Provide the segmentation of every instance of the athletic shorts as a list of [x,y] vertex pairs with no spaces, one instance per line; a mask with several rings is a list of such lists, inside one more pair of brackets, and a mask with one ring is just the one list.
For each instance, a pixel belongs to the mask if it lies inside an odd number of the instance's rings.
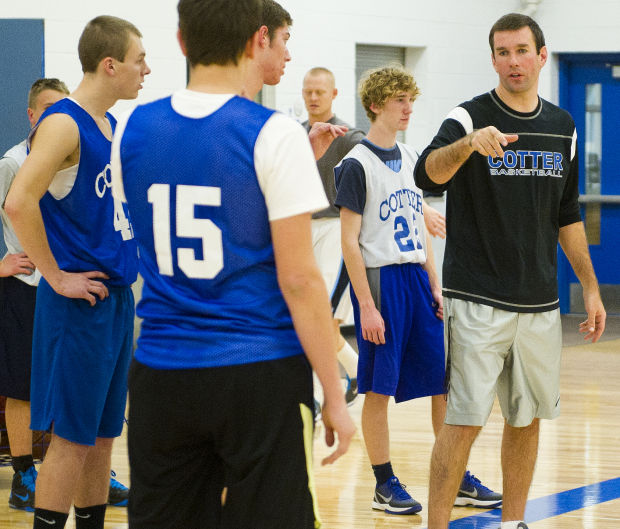
[[334,318],[346,323],[350,323],[354,320],[349,292],[349,279],[343,259],[341,247],[341,237],[340,218],[327,218],[313,219],[311,224],[312,230],[312,241],[315,258],[327,287],[332,307]]
[[451,298],[444,298],[444,314],[446,321],[446,358],[449,381],[449,390],[446,423],[461,425],[484,426],[491,411],[494,399],[497,394],[503,415],[512,427],[527,427],[535,418],[552,419],[558,416],[560,411],[560,398],[559,383],[562,339],[559,309],[538,313],[521,313],[506,311],[482,304]]
[[[128,510],[129,527],[133,529],[195,529],[208,528],[231,529],[309,529],[320,527],[312,477],[313,393],[311,367],[303,354],[287,358],[241,365],[196,369],[156,370],[134,360],[130,369],[128,438],[131,482]],[[227,499],[222,507],[222,493],[225,487]]]
[[14,277],[1,277],[0,283],[0,395],[25,401],[30,401],[30,386],[32,355],[32,341],[34,316],[37,288],[26,283]]
[[393,396],[397,402],[443,393],[445,376],[444,361],[443,322],[435,316],[437,310],[431,292],[427,272],[418,264],[400,264],[367,270],[367,276],[375,304],[385,323],[385,344],[377,345],[362,338],[358,301],[352,288],[351,293],[359,354],[358,369],[358,393],[371,392]]
[[109,296],[103,300],[98,300],[93,308],[86,300],[67,298],[56,293],[43,278],[37,290],[34,331],[31,398],[31,430],[48,430],[53,424],[53,433],[72,442],[85,445],[94,445],[97,437],[112,438],[120,435],[123,427],[127,392],[127,377],[132,348],[134,308],[134,300],[130,287],[109,287]]

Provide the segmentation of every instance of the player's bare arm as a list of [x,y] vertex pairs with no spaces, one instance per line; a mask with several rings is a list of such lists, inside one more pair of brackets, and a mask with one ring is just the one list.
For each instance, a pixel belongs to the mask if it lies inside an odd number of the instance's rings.
[[364,339],[376,344],[385,344],[385,323],[380,313],[376,308],[367,279],[365,266],[359,245],[359,236],[361,228],[362,216],[346,208],[342,207],[340,211],[341,227],[341,237],[342,251],[348,274],[359,304],[360,312],[360,321],[362,328],[362,335]]
[[107,288],[100,282],[93,279],[108,277],[101,272],[69,273],[60,270],[50,248],[46,234],[39,203],[58,171],[73,165],[79,160],[79,134],[77,126],[73,120],[64,114],[53,114],[45,119],[39,126],[32,142],[30,153],[14,180],[5,203],[5,209],[13,225],[17,235],[27,255],[56,292],[67,297],[86,299],[91,305],[95,305],[95,296],[104,299],[108,294]]
[[436,269],[436,265],[431,240],[428,231],[426,234],[426,261],[421,267],[427,272],[432,295],[436,305],[436,316],[443,321],[443,302],[442,289]]
[[347,411],[336,356],[336,342],[332,332],[317,332],[317,329],[325,329],[330,327],[332,319],[327,290],[315,260],[312,248],[310,223],[311,219],[310,212],[270,222],[278,282],[292,317],[295,329],[306,354],[323,387],[325,400],[322,409],[323,422],[326,428],[326,443],[331,447],[337,438],[338,444],[333,452],[323,460],[322,464],[332,463],[346,452],[355,431],[355,427]]
[[587,314],[587,319],[580,324],[580,332],[584,334],[584,340],[591,339],[593,343],[597,341],[605,330],[606,314],[601,298],[597,279],[591,261],[584,227],[582,222],[577,222],[560,228],[559,233],[559,242],[582,286],[585,307]]
[[477,152],[484,156],[502,157],[504,153],[503,148],[518,139],[518,135],[503,133],[493,126],[489,126],[482,129],[476,130],[453,143],[432,151],[428,156],[425,163],[425,169],[430,179],[437,184],[443,184],[449,181],[460,167],[466,162],[473,152]]
[[344,136],[349,127],[321,122],[315,122],[312,126],[308,135],[316,161],[319,160],[325,153],[336,137]]
[[438,237],[442,239],[446,238],[446,220],[444,215],[431,206],[423,199],[422,205],[425,225],[429,234],[434,237]]

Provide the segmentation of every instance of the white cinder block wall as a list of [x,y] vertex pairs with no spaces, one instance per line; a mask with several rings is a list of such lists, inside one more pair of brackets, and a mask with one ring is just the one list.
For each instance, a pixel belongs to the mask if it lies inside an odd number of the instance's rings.
[[[282,5],[290,11],[294,21],[289,48],[293,57],[279,86],[275,88],[275,107],[301,121],[306,118],[300,91],[303,75],[311,67],[321,65],[334,70],[340,93],[335,103],[335,113],[353,124],[355,116],[355,43],[384,44],[408,47],[407,62],[417,79],[423,93],[414,106],[414,118],[407,134],[407,142],[420,150],[426,145],[449,110],[458,103],[495,86],[496,77],[491,65],[487,37],[490,26],[500,15],[523,8],[521,0],[324,0],[281,0]],[[149,101],[167,94],[185,84],[185,63],[176,42],[176,0],[108,0],[104,3],[79,0],[31,0],[24,2],[0,1],[0,16],[4,18],[43,18],[45,22],[45,74],[64,79],[70,88],[74,88],[82,77],[77,55],[77,41],[85,22],[100,14],[109,14],[125,18],[136,24],[142,32],[152,73],[147,79],[137,102]],[[620,0],[541,0],[534,15],[544,30],[552,57],[541,78],[541,95],[557,102],[557,53],[582,51],[620,52]],[[119,102],[112,111],[117,114],[136,102]]]

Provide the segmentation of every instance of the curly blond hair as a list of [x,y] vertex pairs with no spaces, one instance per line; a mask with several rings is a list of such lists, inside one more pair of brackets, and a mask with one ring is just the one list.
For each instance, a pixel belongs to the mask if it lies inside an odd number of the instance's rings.
[[358,92],[363,106],[370,121],[374,122],[377,116],[370,108],[372,104],[382,107],[388,99],[395,97],[398,93],[403,92],[409,93],[415,99],[421,93],[411,73],[406,70],[401,64],[391,64],[390,65],[366,71],[362,76],[358,85]]

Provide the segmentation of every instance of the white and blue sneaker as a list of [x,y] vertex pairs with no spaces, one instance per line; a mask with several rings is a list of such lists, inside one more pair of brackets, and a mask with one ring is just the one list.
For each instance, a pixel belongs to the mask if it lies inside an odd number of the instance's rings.
[[345,382],[345,399],[347,406],[351,406],[357,397],[358,395],[358,391],[357,378],[352,378],[346,375]]
[[376,510],[382,510],[389,514],[405,515],[414,514],[422,510],[421,504],[412,498],[405,490],[406,486],[401,484],[396,476],[394,476],[386,482],[376,487],[373,501],[372,508]]
[[466,471],[459,489],[454,505],[457,506],[470,506],[482,508],[494,508],[500,506],[502,502],[502,494],[493,491],[482,484],[481,481],[468,471]]

